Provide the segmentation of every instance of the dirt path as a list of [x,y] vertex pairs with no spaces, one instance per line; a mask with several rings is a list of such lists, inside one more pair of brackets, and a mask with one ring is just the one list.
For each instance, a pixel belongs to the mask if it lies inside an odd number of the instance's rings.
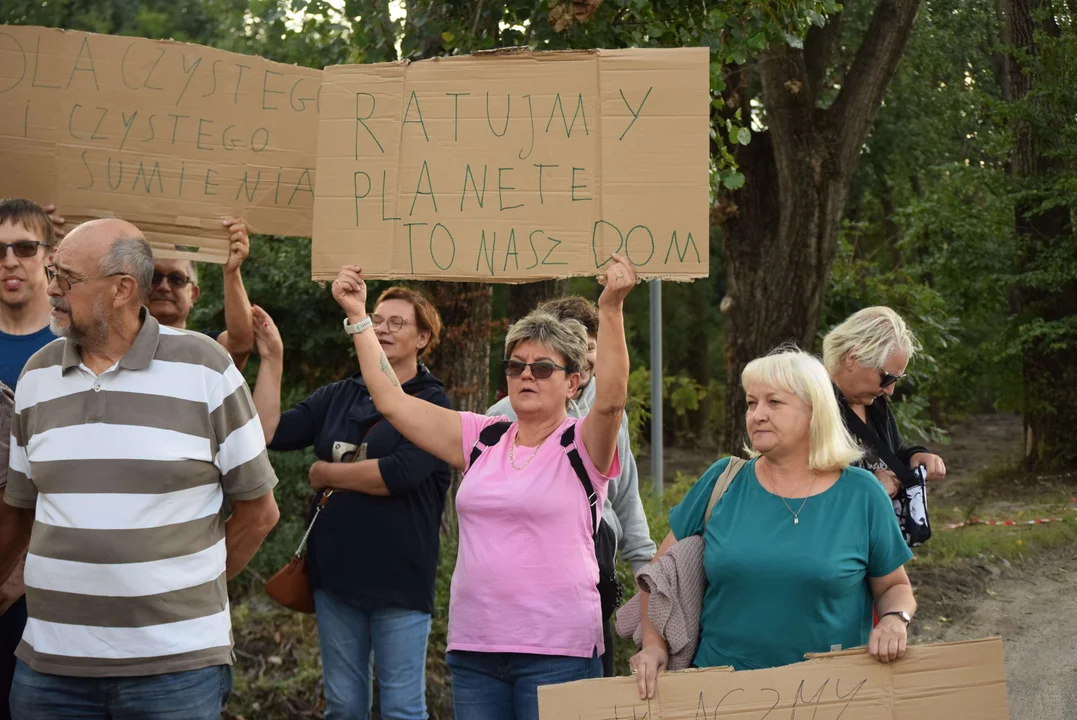
[[[1014,564],[994,561],[972,562],[966,567],[948,572],[912,573],[914,581],[924,581],[922,609],[913,641],[919,643],[1001,636],[1004,641],[1011,720],[1077,720],[1077,546],[1065,546]],[[1019,453],[1022,430],[1019,418],[1011,414],[972,417],[968,423],[953,428],[950,445],[938,448],[948,467],[948,478],[932,493],[934,503],[969,505],[983,500],[983,489],[976,475],[993,464]],[[940,622],[940,614],[952,615],[949,622]]]
[[988,581],[985,592],[973,599],[971,613],[943,629],[925,632],[916,642],[962,640],[999,635],[1004,639],[1010,713],[1011,720],[1077,720],[1077,548],[1071,547],[1043,554],[1030,562],[1012,568]]

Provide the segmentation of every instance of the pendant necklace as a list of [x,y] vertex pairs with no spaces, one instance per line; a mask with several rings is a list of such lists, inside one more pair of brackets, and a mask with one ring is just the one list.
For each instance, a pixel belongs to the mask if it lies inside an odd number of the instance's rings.
[[773,490],[773,494],[777,495],[783,504],[793,517],[793,525],[799,525],[799,515],[803,510],[806,504],[807,499],[810,497],[814,487],[817,477],[813,472],[813,479],[808,495],[804,497],[800,507],[795,512],[786,501],[784,497],[778,492],[776,486],[774,486],[772,482],[770,483]]

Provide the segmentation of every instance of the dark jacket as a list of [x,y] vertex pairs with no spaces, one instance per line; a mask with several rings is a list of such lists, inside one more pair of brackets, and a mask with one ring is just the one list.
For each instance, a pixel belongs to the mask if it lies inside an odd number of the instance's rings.
[[[874,431],[880,440],[884,442],[891,452],[908,467],[912,456],[916,454],[930,452],[926,447],[919,445],[905,445],[900,434],[895,417],[887,402],[885,395],[880,395],[867,409],[865,424]],[[865,444],[865,456],[853,465],[873,472],[877,470],[890,469],[901,477],[903,470],[890,468],[879,457],[876,451]],[[850,416],[856,417],[839,390],[835,385],[835,392],[846,426],[850,428]]]
[[[329,498],[309,539],[308,567],[313,585],[353,600],[367,611],[391,608],[433,613],[435,580],[438,566],[440,523],[451,475],[448,464],[419,449],[380,416],[363,379],[358,373],[348,379],[322,387],[292,409],[283,414],[269,449],[294,450],[312,446],[318,458],[329,462],[350,460],[365,442],[367,459],[377,459],[389,496],[382,497],[353,492],[336,492]],[[402,386],[407,393],[446,408],[451,406],[442,383],[420,363],[418,375]]]

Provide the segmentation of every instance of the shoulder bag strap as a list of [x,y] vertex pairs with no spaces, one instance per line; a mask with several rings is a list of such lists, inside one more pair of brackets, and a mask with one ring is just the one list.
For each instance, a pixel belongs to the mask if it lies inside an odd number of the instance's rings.
[[731,456],[725,469],[717,480],[714,487],[705,512],[704,527],[708,524],[711,518],[714,507],[727,490],[733,480],[748,461],[739,457]]

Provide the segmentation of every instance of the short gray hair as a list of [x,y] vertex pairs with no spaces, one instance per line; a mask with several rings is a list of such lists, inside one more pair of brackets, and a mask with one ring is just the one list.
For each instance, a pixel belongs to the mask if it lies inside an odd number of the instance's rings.
[[114,239],[99,263],[99,271],[102,276],[118,275],[122,274],[129,275],[135,279],[141,296],[147,297],[152,288],[152,281],[154,270],[154,261],[151,246],[144,238],[136,236],[122,236]]
[[889,307],[876,306],[862,309],[852,315],[828,333],[823,339],[823,358],[826,368],[832,373],[836,372],[845,357],[851,353],[862,366],[880,369],[894,352],[899,350],[910,358],[921,349],[920,344],[901,316]]
[[192,260],[188,260],[189,270],[188,276],[193,286],[198,287],[199,285],[199,277],[198,273],[197,264]]
[[539,310],[532,312],[511,326],[507,334],[505,344],[505,359],[510,358],[515,347],[521,342],[530,341],[543,345],[563,356],[567,373],[579,373],[587,364],[587,331],[582,323],[573,319],[560,320],[552,314]]

